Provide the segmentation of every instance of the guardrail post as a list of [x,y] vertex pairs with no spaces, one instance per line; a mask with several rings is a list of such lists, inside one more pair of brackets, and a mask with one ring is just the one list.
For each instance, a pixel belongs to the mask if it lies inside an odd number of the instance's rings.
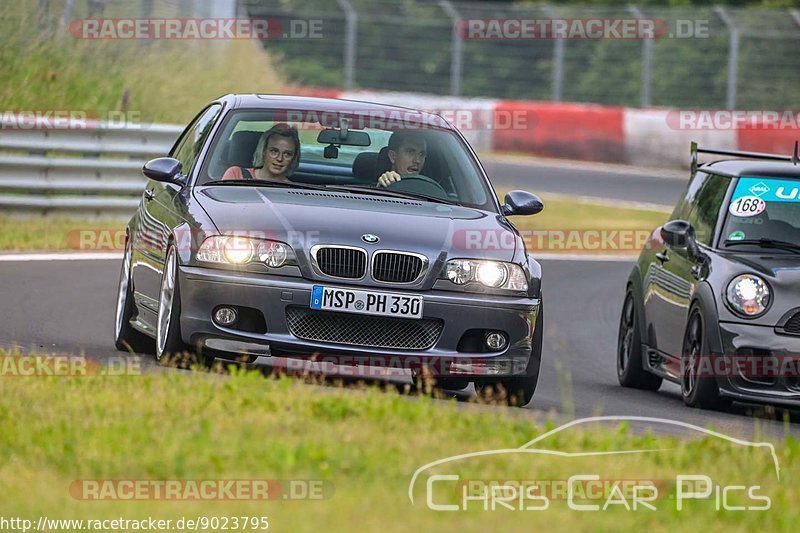
[[735,23],[728,13],[723,7],[718,5],[714,7],[714,11],[722,21],[728,30],[730,35],[727,89],[727,109],[734,109],[736,104],[738,73],[738,64],[740,36],[739,30]]
[[[652,69],[652,47],[653,43],[652,39],[642,38],[642,80],[641,107],[644,108],[651,106],[651,91]],[[645,19],[644,15],[638,7],[629,5],[628,9],[632,15],[638,19]]]
[[[552,101],[559,102],[562,100],[563,74],[563,70],[565,45],[565,40],[560,38],[555,38],[554,42],[553,57]],[[557,18],[557,14],[552,7],[543,4],[542,9],[546,15],[552,19]],[[552,24],[549,26],[552,28]]]
[[451,19],[453,24],[451,39],[452,52],[451,59],[450,84],[450,92],[452,96],[461,96],[461,91],[462,67],[463,63],[463,41],[458,32],[458,26],[460,19],[460,15],[449,0],[439,0],[439,5]]
[[347,89],[352,89],[354,84],[354,73],[356,60],[357,32],[358,14],[348,0],[336,0],[345,13],[346,19],[346,36],[344,54],[344,87]]

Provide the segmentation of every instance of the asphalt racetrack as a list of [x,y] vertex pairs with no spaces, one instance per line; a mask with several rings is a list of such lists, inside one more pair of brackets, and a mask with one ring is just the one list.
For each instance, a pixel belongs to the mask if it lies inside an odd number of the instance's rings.
[[[769,407],[736,404],[726,412],[701,411],[683,406],[678,385],[665,383],[658,393],[620,388],[615,373],[616,336],[624,289],[632,260],[618,258],[614,260],[542,259],[546,313],[543,360],[538,389],[528,409],[532,416],[541,417],[551,412],[564,419],[603,415],[638,416],[668,418],[705,427],[709,425],[732,436],[752,438],[765,434],[777,438],[789,431],[800,437],[800,417],[793,414],[788,424],[783,421],[783,412]],[[18,346],[28,353],[82,354],[99,358],[124,355],[115,349],[112,339],[116,288],[121,254],[120,258],[84,260],[16,260],[0,255],[4,317],[0,324],[0,347]],[[548,163],[529,165],[518,163],[491,161],[486,164],[487,171],[498,187],[521,188],[543,193],[573,194],[617,200],[672,206],[687,182],[682,179],[593,169],[589,167],[567,168]],[[143,356],[143,366],[155,367],[153,356]]]

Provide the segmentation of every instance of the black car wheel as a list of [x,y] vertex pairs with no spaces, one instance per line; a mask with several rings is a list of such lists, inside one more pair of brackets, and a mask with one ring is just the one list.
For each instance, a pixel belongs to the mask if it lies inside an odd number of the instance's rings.
[[182,341],[180,330],[180,316],[181,312],[180,293],[177,272],[177,254],[174,247],[170,246],[168,250],[161,281],[159,296],[159,304],[156,337],[156,357],[160,362],[165,362],[167,358],[178,359],[188,352],[188,348]]
[[532,399],[536,390],[540,371],[543,340],[543,317],[544,313],[542,304],[539,311],[536,321],[532,348],[525,374],[519,377],[502,379],[492,382],[475,383],[475,389],[480,397],[486,386],[492,386],[496,392],[501,386],[505,393],[505,397],[509,406],[525,407]]
[[684,337],[681,364],[681,384],[682,396],[687,406],[714,409],[721,409],[730,405],[730,400],[719,395],[719,390],[714,376],[704,376],[701,366],[703,359],[709,355],[708,345],[705,332],[703,316],[699,308],[695,307],[691,312]]
[[153,341],[142,333],[134,329],[130,323],[134,313],[133,288],[131,282],[131,268],[132,254],[131,249],[132,245],[130,241],[126,240],[125,250],[120,272],[115,317],[115,332],[114,339],[116,348],[121,351],[151,353],[153,349]]
[[649,390],[658,390],[662,383],[661,378],[645,370],[644,365],[641,337],[638,318],[636,311],[636,302],[632,291],[629,287],[626,295],[621,316],[618,336],[617,359],[617,373],[620,386]]

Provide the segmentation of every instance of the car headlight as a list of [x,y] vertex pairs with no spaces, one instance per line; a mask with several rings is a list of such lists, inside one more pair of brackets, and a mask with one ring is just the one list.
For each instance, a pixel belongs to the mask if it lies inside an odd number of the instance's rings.
[[522,268],[518,264],[493,261],[487,261],[460,259],[448,261],[445,268],[445,277],[453,283],[459,285],[466,285],[470,283],[478,283],[486,287],[522,291],[528,291],[528,281]]
[[276,241],[264,240],[232,235],[208,237],[201,245],[196,255],[198,261],[211,263],[235,265],[242,265],[253,262],[263,262],[267,267],[275,268],[294,263],[295,257],[293,250],[286,244]]
[[735,277],[728,285],[726,293],[727,300],[734,311],[744,317],[752,318],[760,315],[764,313],[769,305],[771,296],[769,286],[766,281],[756,275],[745,274]]

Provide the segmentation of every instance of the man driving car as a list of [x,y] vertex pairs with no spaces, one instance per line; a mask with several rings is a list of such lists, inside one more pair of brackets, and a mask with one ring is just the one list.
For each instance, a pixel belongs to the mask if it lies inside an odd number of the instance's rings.
[[378,186],[387,187],[392,183],[400,181],[404,175],[419,174],[425,163],[426,151],[426,144],[425,139],[413,132],[405,131],[396,131],[391,136],[387,146],[388,150],[387,154],[391,163],[391,169],[380,175],[378,179]]

